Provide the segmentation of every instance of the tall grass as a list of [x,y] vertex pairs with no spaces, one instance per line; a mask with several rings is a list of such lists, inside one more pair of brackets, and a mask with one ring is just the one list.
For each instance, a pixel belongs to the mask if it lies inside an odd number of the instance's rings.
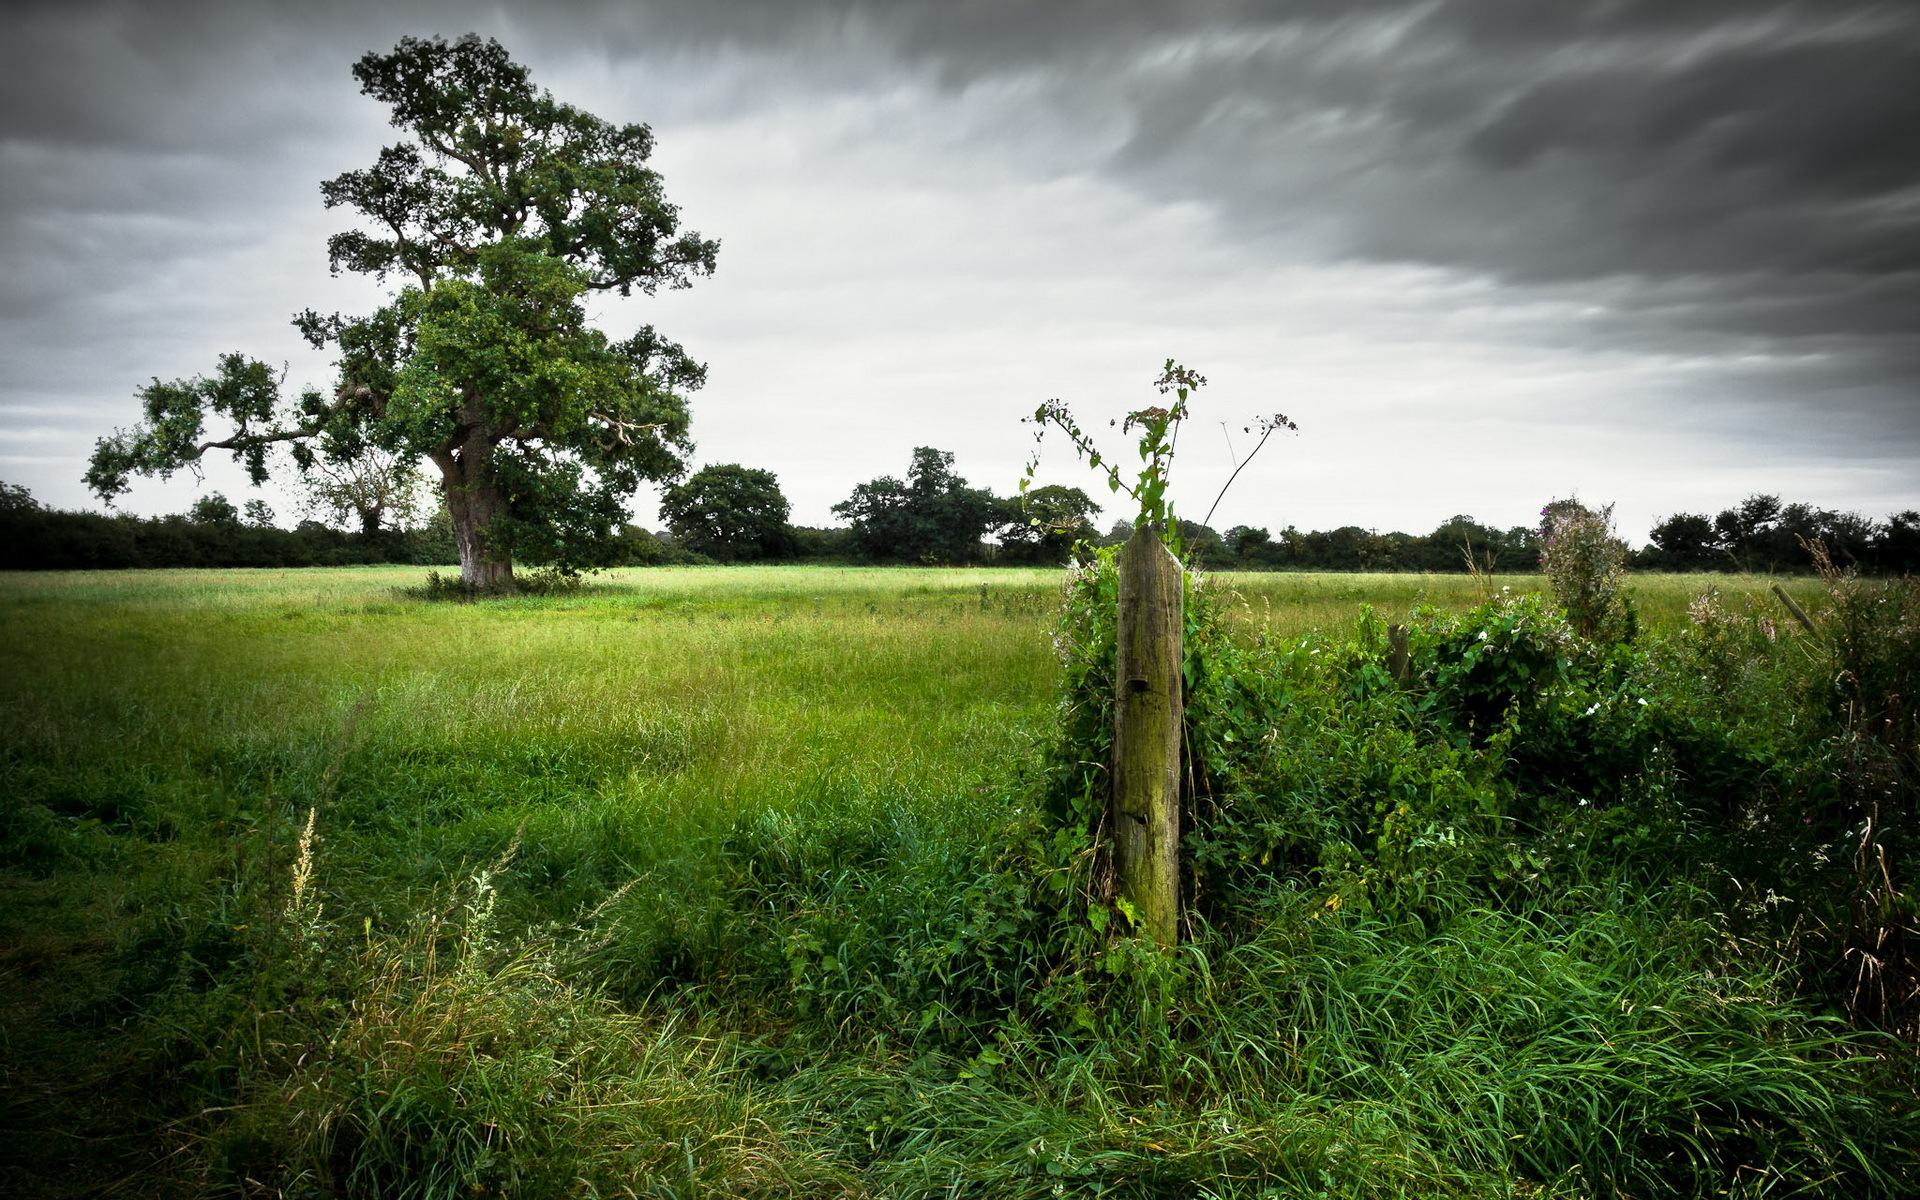
[[[1704,898],[1606,867],[1520,909],[1463,899],[1431,923],[1329,908],[1325,892],[1276,885],[1168,963],[1119,960],[1089,970],[1087,930],[1074,924],[1072,863],[1045,874],[1026,773],[1055,716],[1057,573],[1039,572],[777,568],[615,571],[570,594],[463,604],[415,600],[416,568],[0,577],[0,946],[8,1098],[0,1186],[15,1194],[564,1195],[1431,1196],[1898,1193],[1913,1164],[1892,1151],[1913,1124],[1870,1049],[1798,1008],[1783,978],[1711,947],[1733,936]],[[1457,611],[1481,598],[1467,577],[1246,575],[1218,579],[1234,620],[1286,639],[1348,625],[1363,600],[1394,620],[1421,602]],[[1694,581],[1636,580],[1643,626],[1676,624]],[[1712,577],[1724,593],[1761,595],[1766,581]]]
[[257,937],[280,905],[305,813],[315,808],[323,839],[314,878],[329,920],[373,939],[404,938],[429,900],[525,830],[517,863],[498,881],[502,927],[520,932],[570,920],[631,880],[693,872],[730,828],[761,813],[888,812],[959,832],[988,824],[1029,731],[1046,713],[1052,667],[1046,639],[1050,586],[1034,573],[663,571],[545,599],[433,605],[404,597],[423,571],[368,569],[300,572],[173,572],[7,577],[0,581],[0,697],[5,805],[0,811],[0,937],[9,949],[0,994],[7,1011],[9,1076],[19,1083],[17,1153],[0,1155],[30,1190],[78,1191],[125,1172],[118,1147],[170,1150],[164,1130],[200,1107],[230,1107],[234,1049],[222,1040],[226,1023],[273,1000],[259,990],[287,965]]
[[[1499,575],[1480,577],[1457,574],[1366,573],[1277,573],[1225,572],[1210,577],[1221,591],[1238,600],[1229,613],[1242,626],[1268,629],[1283,637],[1339,628],[1351,622],[1360,604],[1369,604],[1390,620],[1402,620],[1409,611],[1424,603],[1449,611],[1460,611],[1487,598],[1488,591],[1507,588],[1516,593],[1540,592],[1545,579],[1538,575]],[[1670,630],[1686,623],[1689,602],[1696,596],[1713,589],[1734,606],[1756,605],[1785,622],[1787,614],[1768,593],[1776,581],[1802,605],[1822,594],[1819,580],[1807,577],[1778,579],[1752,575],[1648,573],[1628,576],[1625,592],[1643,627],[1653,631]]]

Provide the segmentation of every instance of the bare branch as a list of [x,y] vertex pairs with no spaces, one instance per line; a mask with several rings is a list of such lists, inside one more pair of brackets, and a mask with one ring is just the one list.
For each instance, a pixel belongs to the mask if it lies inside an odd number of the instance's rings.
[[606,412],[595,411],[588,414],[592,418],[605,422],[608,427],[604,432],[608,435],[597,440],[603,450],[612,451],[618,447],[631,447],[637,435],[668,428],[665,422],[638,424],[625,421]]
[[[1270,418],[1257,418],[1256,425],[1261,431],[1262,436],[1246,458],[1238,463],[1212,504],[1201,524],[1208,526],[1218,505],[1246,465],[1252,461],[1275,431],[1282,428],[1297,432],[1297,425],[1284,414],[1276,413]],[[1251,432],[1251,428],[1245,428],[1243,432]]]

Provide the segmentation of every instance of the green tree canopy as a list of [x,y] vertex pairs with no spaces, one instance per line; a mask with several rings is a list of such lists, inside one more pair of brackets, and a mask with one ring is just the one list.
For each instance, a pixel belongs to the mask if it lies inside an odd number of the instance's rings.
[[386,530],[411,528],[422,517],[421,488],[422,482],[418,459],[394,454],[371,445],[359,457],[339,462],[321,459],[305,474],[305,509],[309,514],[322,515],[336,524],[355,523],[366,536],[377,536]]
[[389,54],[368,53],[352,69],[365,94],[390,106],[392,124],[411,134],[367,167],[324,182],[324,203],[358,211],[369,228],[336,233],[327,243],[332,267],[404,281],[390,302],[366,317],[302,312],[293,323],[313,345],[339,350],[337,384],[286,399],[277,372],[238,353],[221,356],[215,374],[142,388],[143,422],[98,443],[86,481],[105,499],[126,491],[131,474],[168,475],[214,450],[229,450],[258,484],[268,476],[270,448],[284,443],[302,470],[321,460],[350,461],[374,449],[436,465],[469,588],[510,588],[514,559],[574,570],[607,562],[629,498],[643,480],[675,480],[690,448],[685,394],[704,382],[704,369],[650,327],[617,341],[588,323],[584,301],[593,293],[683,287],[714,269],[718,244],[678,229],[678,214],[647,162],[654,142],[646,125],[612,125],[537,90],[497,42],[468,35],[454,42],[406,38]]
[[916,448],[905,481],[888,476],[858,485],[848,500],[835,505],[831,511],[849,521],[856,547],[867,557],[926,563],[960,563],[979,558],[981,538],[994,524],[1000,507],[989,490],[972,488],[952,471],[954,454],[927,447]]
[[665,491],[660,510],[673,534],[689,549],[724,561],[778,557],[789,553],[793,539],[787,521],[791,509],[772,472],[729,463],[704,467],[684,482]]
[[1056,563],[1065,561],[1074,543],[1098,535],[1089,522],[1102,508],[1082,489],[1054,484],[1029,489],[1023,497],[1011,497],[998,501],[1001,510],[996,520],[1003,556],[1015,562]]
[[189,509],[189,519],[197,524],[235,526],[241,524],[241,511],[222,493],[217,491],[196,499]]
[[1655,553],[1654,564],[1670,570],[1704,570],[1725,565],[1729,561],[1722,556],[1714,522],[1703,514],[1674,513],[1653,527],[1648,535]]

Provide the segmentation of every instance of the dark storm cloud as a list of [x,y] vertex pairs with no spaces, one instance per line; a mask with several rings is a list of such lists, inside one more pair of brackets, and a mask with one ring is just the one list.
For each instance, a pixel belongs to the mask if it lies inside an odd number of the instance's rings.
[[[1593,42],[1593,62],[1555,63],[1557,44],[1530,46],[1548,70],[1487,96],[1484,104],[1431,120],[1416,105],[1393,105],[1410,134],[1459,148],[1446,167],[1453,204],[1435,207],[1436,229],[1421,227],[1419,200],[1384,207],[1400,220],[1361,235],[1377,250],[1482,266],[1521,280],[1555,280],[1624,273],[1660,278],[1722,275],[1743,291],[1759,276],[1776,276],[1837,302],[1830,310],[1813,303],[1785,326],[1729,322],[1759,332],[1883,332],[1886,296],[1874,285],[1911,278],[1920,261],[1920,9],[1906,8],[1904,20],[1832,5],[1816,17],[1790,8],[1758,26],[1751,7],[1724,26],[1681,33],[1664,24],[1666,44],[1634,29]],[[1446,239],[1443,231],[1473,221],[1477,209],[1511,217]],[[1861,304],[1843,303],[1854,288]]]
[[0,136],[7,141],[75,149],[133,149],[147,153],[231,152],[260,142],[307,136],[322,130],[333,113],[313,107],[308,89],[317,78],[340,78],[338,55],[315,55],[302,23],[290,24],[260,4],[15,4],[6,11],[6,36],[0,39]]
[[[1911,356],[1920,319],[1920,5],[1842,0],[1790,3],[1749,0],[1464,0],[1412,3],[1360,0],[1260,4],[928,3],[658,4],[626,23],[623,44],[637,49],[653,37],[679,43],[770,46],[825,29],[858,30],[956,89],[1004,75],[1037,75],[1050,83],[1055,104],[1108,106],[1129,121],[1131,133],[1106,167],[1152,194],[1206,202],[1245,228],[1312,233],[1347,255],[1457,267],[1532,286],[1621,277],[1646,281],[1644,292],[1618,297],[1660,329],[1623,314],[1614,331],[1649,337],[1671,329],[1773,338],[1860,338],[1855,350]],[[1684,310],[1672,304],[1676,283],[1701,284]]]
[[[1703,302],[1694,324],[1771,336],[1847,333],[1891,337],[1914,325],[1920,240],[1920,5],[1843,0],[1791,3],[1763,0],[1305,0],[1198,4],[920,0],[667,3],[508,5],[492,11],[534,43],[634,58],[705,47],[803,55],[810,39],[857,36],[954,88],[1016,74],[1039,78],[1061,113],[1096,106],[1127,122],[1131,135],[1107,158],[1107,169],[1154,193],[1203,201],[1250,229],[1313,231],[1350,255],[1456,266],[1527,284],[1618,276],[1726,279],[1725,309]],[[230,3],[19,7],[0,65],[5,137],[33,142],[211,150],[318,134],[352,95],[341,68],[374,34],[453,29],[471,9],[457,4],[287,6]]]

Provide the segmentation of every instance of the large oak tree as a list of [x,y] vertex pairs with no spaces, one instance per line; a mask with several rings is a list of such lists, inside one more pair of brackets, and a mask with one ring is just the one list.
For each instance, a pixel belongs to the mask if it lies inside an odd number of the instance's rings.
[[239,354],[223,355],[213,375],[143,387],[144,421],[98,442],[86,480],[103,499],[126,492],[130,475],[169,474],[216,450],[230,451],[258,484],[268,477],[271,449],[284,444],[303,471],[322,459],[349,461],[373,448],[433,463],[453,522],[465,585],[478,591],[511,588],[514,559],[572,570],[604,562],[630,496],[643,480],[677,480],[689,449],[686,394],[704,382],[704,368],[648,326],[617,342],[587,322],[586,300],[595,293],[683,287],[714,269],[718,243],[678,229],[678,215],[649,166],[652,134],[644,124],[612,125],[537,90],[497,42],[469,35],[455,41],[403,39],[391,54],[368,53],[352,69],[365,94],[392,107],[391,122],[412,136],[382,150],[374,164],[323,183],[325,204],[358,211],[366,225],[330,238],[331,267],[401,281],[390,302],[366,317],[302,312],[293,323],[314,346],[338,348],[336,386],[286,398],[277,372]]

